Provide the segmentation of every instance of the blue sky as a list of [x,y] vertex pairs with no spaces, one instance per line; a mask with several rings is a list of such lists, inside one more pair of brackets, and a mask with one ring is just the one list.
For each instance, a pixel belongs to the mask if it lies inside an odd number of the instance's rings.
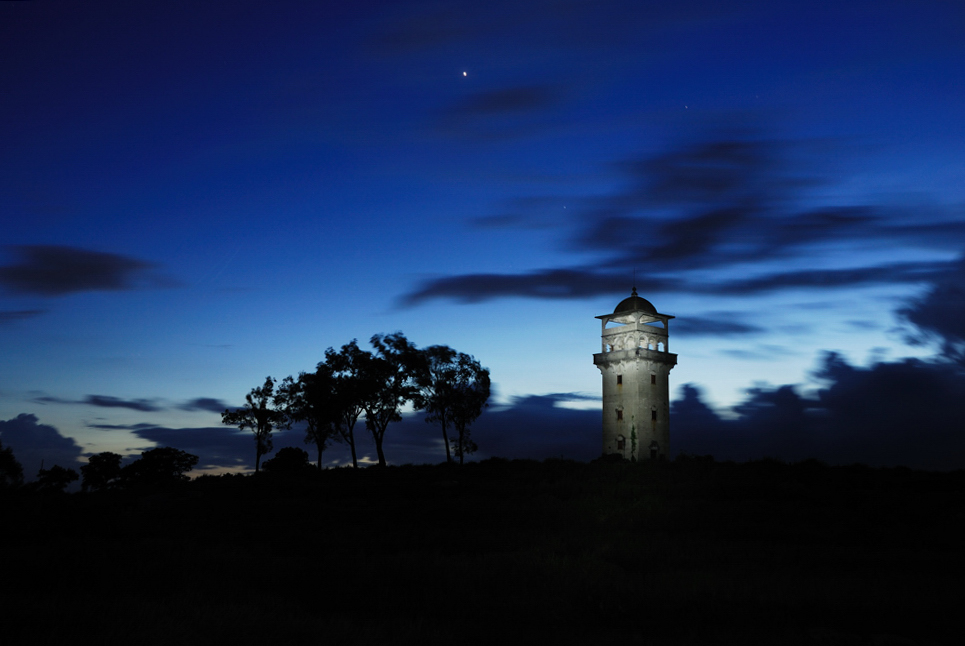
[[[590,356],[599,348],[597,315],[609,312],[633,284],[663,312],[674,315],[670,347],[681,357],[671,376],[675,399],[685,403],[685,383],[725,422],[755,395],[787,385],[816,402],[830,352],[869,375],[885,364],[941,371],[958,394],[959,320],[965,241],[965,118],[965,10],[956,2],[538,2],[237,2],[228,7],[181,2],[0,4],[0,220],[0,424],[0,440],[34,461],[46,451],[61,462],[104,449],[135,454],[160,442],[197,452],[211,469],[254,463],[253,441],[220,426],[219,406],[235,406],[269,374],[278,378],[312,369],[328,347],[401,329],[417,345],[448,344],[490,367],[496,393],[488,416],[502,426],[479,433],[480,455],[594,457],[599,427],[585,410],[597,407],[601,380]],[[430,428],[409,420],[386,449],[391,462],[434,460],[444,455]],[[572,442],[529,422],[534,417],[575,429]],[[675,434],[675,451],[704,446],[692,436]],[[889,401],[890,393],[867,392],[867,401]],[[724,455],[728,442],[706,444]],[[693,427],[680,409],[681,430]]]

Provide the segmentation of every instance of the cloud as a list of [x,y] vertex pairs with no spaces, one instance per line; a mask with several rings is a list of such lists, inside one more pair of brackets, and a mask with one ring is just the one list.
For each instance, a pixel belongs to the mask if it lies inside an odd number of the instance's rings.
[[875,466],[903,465],[916,468],[953,469],[964,468],[965,436],[959,421],[965,416],[965,373],[952,364],[919,361],[879,362],[865,368],[853,367],[836,354],[828,352],[815,376],[826,384],[814,397],[805,397],[792,385],[750,389],[745,400],[731,409],[737,419],[724,419],[704,403],[699,389],[691,384],[683,386],[683,397],[672,402],[672,439],[674,451],[713,455],[719,459],[745,460],[773,457],[791,461],[815,458],[834,464],[863,463]]
[[0,311],[0,326],[35,317],[45,313],[47,311],[43,310],[34,309],[32,310],[5,311]]
[[[581,299],[601,294],[624,294],[627,290],[626,273],[602,272],[591,269],[555,269],[522,274],[473,274],[440,278],[425,281],[421,287],[404,296],[400,302],[403,306],[413,306],[432,299],[447,298],[465,303],[473,303],[504,297],[518,297],[548,299]],[[682,283],[674,279],[648,277],[645,282],[647,293],[679,291]]]
[[549,86],[541,85],[528,85],[487,91],[474,94],[465,101],[451,108],[447,113],[452,116],[473,116],[532,111],[549,107],[557,102],[557,92]]
[[898,316],[917,327],[919,335],[911,335],[919,341],[927,341],[937,337],[944,353],[960,362],[965,356],[965,255],[956,262],[950,265],[946,271],[935,278],[932,286],[926,294],[898,310]]
[[163,409],[152,400],[142,399],[126,400],[111,396],[95,395],[88,395],[80,403],[101,407],[110,408],[124,408],[144,412],[153,412]]
[[[156,398],[147,398],[125,399],[104,395],[88,395],[78,401],[51,396],[40,396],[32,400],[39,403],[70,404],[80,404],[106,408],[123,408],[143,412],[156,412],[171,408]],[[181,410],[190,411],[203,411],[220,413],[229,407],[220,399],[200,397],[190,400],[175,407]]]
[[217,413],[223,413],[229,406],[220,399],[210,398],[197,398],[184,403],[178,408],[188,411],[205,411]]
[[746,323],[739,320],[739,315],[732,312],[717,312],[705,317],[689,316],[673,323],[673,332],[685,336],[736,336],[756,334],[765,331],[762,327]]
[[[13,293],[42,296],[58,296],[87,291],[113,291],[134,289],[140,281],[147,279],[144,272],[154,266],[149,263],[115,254],[62,246],[27,245],[11,247],[19,260],[14,264],[0,267],[0,285]],[[161,283],[156,279],[149,279],[155,283]]]
[[73,438],[63,436],[55,427],[39,423],[38,417],[24,413],[12,419],[0,422],[0,439],[4,446],[12,449],[16,458],[23,466],[25,479],[33,480],[42,466],[48,469],[55,464],[66,468],[79,469],[82,450]]
[[[927,283],[951,274],[954,263],[935,258],[965,248],[965,219],[957,212],[918,205],[850,204],[814,204],[830,192],[826,159],[810,159],[805,142],[766,140],[751,133],[722,130],[701,141],[686,142],[671,150],[612,163],[617,188],[606,194],[566,197],[568,218],[556,222],[564,232],[565,249],[575,254],[594,254],[596,263],[552,267],[511,274],[475,273],[424,279],[399,300],[404,307],[438,298],[467,303],[510,297],[571,299],[625,293],[628,270],[636,269],[642,293],[712,294],[730,296],[756,296],[795,289],[820,289]],[[512,215],[476,218],[475,226],[516,228],[545,219],[544,206],[554,198],[543,195],[528,208],[525,198],[514,200]],[[905,250],[896,259],[894,249]]]

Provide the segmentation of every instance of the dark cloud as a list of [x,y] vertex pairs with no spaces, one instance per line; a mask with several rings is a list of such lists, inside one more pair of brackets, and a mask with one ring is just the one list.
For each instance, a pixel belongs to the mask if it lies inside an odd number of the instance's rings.
[[35,310],[4,311],[0,311],[0,326],[18,321],[25,320],[45,313],[47,311],[34,309]]
[[765,331],[762,327],[746,323],[739,320],[739,315],[731,312],[718,312],[706,317],[689,316],[673,323],[673,331],[683,336],[739,336],[759,333]]
[[88,395],[82,401],[78,402],[94,406],[109,408],[124,408],[144,412],[154,412],[163,409],[154,400],[142,399],[125,400],[116,397],[99,395]]
[[185,403],[178,408],[188,411],[206,411],[218,413],[224,412],[229,406],[221,400],[213,398],[196,398]]
[[[661,293],[743,296],[752,296],[793,289],[819,289],[924,283],[943,274],[948,264],[944,262],[906,262],[847,269],[817,269],[776,272],[754,278],[728,280],[724,278],[713,279],[655,274],[638,275],[637,284],[640,293],[650,296]],[[444,298],[464,303],[476,303],[498,298],[515,297],[547,299],[582,299],[593,296],[626,294],[627,288],[627,271],[604,271],[594,268],[540,270],[524,274],[471,274],[427,280],[400,300],[401,306],[414,306],[432,299]]]
[[80,460],[82,451],[73,438],[63,436],[55,427],[39,423],[38,418],[31,414],[20,414],[15,418],[0,422],[0,439],[5,447],[11,448],[24,469],[24,478],[33,481],[42,465],[46,468],[56,465],[77,470],[82,464]]
[[[607,273],[586,269],[556,269],[516,275],[508,274],[474,274],[441,278],[424,282],[420,288],[403,297],[401,304],[409,307],[434,298],[447,298],[466,303],[478,302],[503,297],[518,297],[548,299],[580,299],[601,294],[624,294],[627,290],[627,276],[623,273]],[[681,284],[673,279],[648,277],[645,281],[639,281],[642,292],[649,293],[679,291]]]
[[512,112],[522,112],[541,109],[549,107],[557,101],[557,92],[550,87],[539,85],[529,85],[488,91],[475,94],[462,103],[457,105],[450,109],[449,114],[456,116],[488,115]]
[[481,140],[498,141],[529,136],[548,127],[558,117],[552,117],[550,109],[560,104],[562,95],[558,88],[547,85],[526,85],[488,90],[471,95],[464,100],[443,110],[436,121],[436,128],[447,137],[452,136]]
[[684,385],[683,397],[672,402],[674,450],[695,454],[710,454],[720,459],[744,460],[771,457],[787,460],[814,458],[838,465],[859,462],[875,466],[902,465],[918,468],[949,469],[965,468],[965,436],[960,423],[965,417],[965,373],[953,365],[912,360],[890,363],[876,363],[866,368],[853,367],[836,354],[827,353],[816,376],[827,385],[813,397],[805,397],[793,386],[749,389],[747,398],[732,409],[737,419],[725,419],[706,406],[697,387]]
[[132,425],[124,424],[119,425],[107,424],[96,424],[88,423],[85,425],[89,428],[94,428],[104,430],[136,430],[156,428],[157,424],[145,423],[141,423]]
[[0,285],[15,293],[44,296],[57,296],[86,291],[112,291],[133,289],[145,280],[158,284],[158,279],[146,276],[145,272],[154,266],[149,263],[115,254],[61,246],[28,245],[11,247],[19,260],[14,264],[0,267]]
[[[124,399],[112,396],[102,395],[87,395],[83,399],[77,400],[66,399],[52,396],[42,396],[36,397],[32,400],[39,403],[70,404],[79,404],[95,406],[105,408],[124,408],[144,412],[155,412],[167,409],[169,406],[163,404],[161,400],[153,398]],[[229,407],[221,400],[213,398],[195,398],[177,406],[178,409],[188,411],[204,411],[220,413]]]
[[965,358],[965,257],[964,256],[935,279],[933,285],[926,294],[897,311],[900,317],[916,326],[920,334],[914,336],[920,341],[937,339],[947,355],[959,361]]
[[866,286],[871,285],[924,283],[942,274],[947,266],[946,262],[903,262],[848,269],[807,270],[779,272],[766,276],[744,280],[723,281],[714,285],[712,291],[716,293],[732,295],[753,295],[776,291],[803,288],[817,288],[821,289]]
[[[680,24],[718,19],[735,9],[715,2],[691,2],[685,7],[659,2],[621,1],[601,3],[578,0],[494,0],[486,4],[486,11],[479,11],[476,3],[463,0],[452,0],[445,2],[394,3],[392,11],[384,11],[383,26],[371,41],[370,47],[380,54],[397,56],[430,50],[457,47],[459,52],[485,46],[488,58],[513,60],[523,58],[532,50],[557,59],[574,50],[584,64],[604,65],[613,60],[614,48],[626,57],[631,45],[638,50],[649,34],[659,33]],[[603,50],[605,57],[588,59],[586,54]]]
[[[873,204],[812,207],[814,189],[828,184],[826,161],[800,153],[803,143],[767,140],[746,132],[720,131],[706,140],[687,143],[669,151],[613,164],[623,187],[604,195],[565,198],[574,208],[557,224],[571,231],[566,245],[571,252],[603,254],[596,264],[549,268],[518,274],[472,274],[426,279],[400,300],[405,306],[439,298],[468,303],[507,297],[571,299],[624,293],[630,268],[647,279],[637,285],[645,295],[664,292],[752,296],[793,289],[858,287],[875,285],[929,283],[949,274],[950,262],[905,258],[885,262],[879,259],[897,248],[946,251],[965,249],[965,220],[959,214],[928,207]],[[514,202],[512,217],[481,219],[488,226],[520,227],[545,219],[545,205],[554,198],[543,196],[530,207],[523,199]],[[951,317],[922,313],[922,322]],[[942,288],[954,292],[957,284],[951,279]],[[732,273],[735,266],[743,266],[740,278]],[[862,252],[880,250],[878,259]]]

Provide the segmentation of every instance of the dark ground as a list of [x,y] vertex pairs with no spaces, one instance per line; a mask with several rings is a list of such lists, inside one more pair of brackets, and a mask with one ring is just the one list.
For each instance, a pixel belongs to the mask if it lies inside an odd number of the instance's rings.
[[546,462],[490,460],[458,467],[436,466],[327,471],[304,478],[205,477],[164,493],[111,492],[67,495],[9,494],[1,497],[3,567],[0,641],[4,644],[375,644],[379,643],[714,644],[960,644],[965,556],[965,472],[938,473],[766,461],[743,464],[717,463],[705,457],[657,464]]

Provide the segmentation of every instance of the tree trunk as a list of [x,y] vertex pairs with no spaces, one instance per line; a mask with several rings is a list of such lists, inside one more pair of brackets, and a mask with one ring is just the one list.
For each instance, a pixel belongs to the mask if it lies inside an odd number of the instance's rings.
[[353,466],[356,470],[358,468],[358,464],[355,444],[354,439],[354,435],[351,435],[349,441],[351,451]]
[[383,450],[383,435],[379,434],[373,433],[375,440],[379,466],[386,466],[386,462]]
[[459,462],[460,466],[464,465],[465,449],[465,439],[464,426],[459,426],[458,429]]
[[446,452],[447,464],[451,464],[452,460],[449,443],[446,421],[444,417],[442,419],[442,430]]
[[320,472],[322,469],[322,460],[324,447],[323,444],[317,444],[318,454],[317,463],[317,467]]

